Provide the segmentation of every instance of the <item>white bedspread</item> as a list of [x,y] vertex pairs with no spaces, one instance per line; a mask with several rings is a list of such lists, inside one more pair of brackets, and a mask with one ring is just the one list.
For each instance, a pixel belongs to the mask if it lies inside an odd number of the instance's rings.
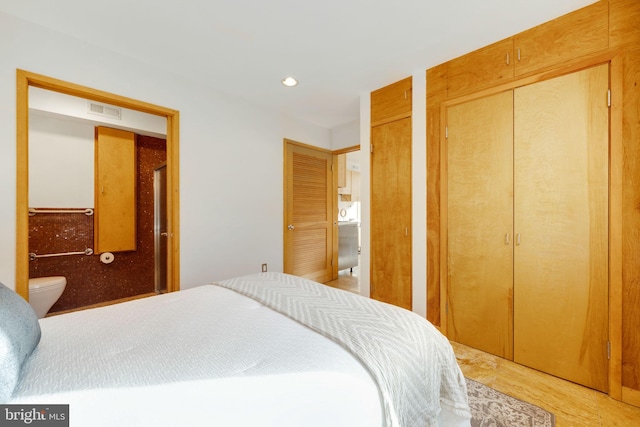
[[223,281],[218,284],[248,296],[294,319],[341,344],[362,361],[378,384],[383,403],[386,425],[390,427],[439,426],[443,412],[461,422],[468,421],[471,417],[468,405],[465,380],[458,366],[451,346],[445,337],[423,318],[409,311],[293,276],[279,273],[263,273]]
[[365,368],[341,346],[286,317],[252,300],[227,289],[210,285],[106,307],[41,319],[42,337],[41,342],[24,367],[23,375],[10,403],[49,404],[70,404],[70,426],[276,426],[280,427],[321,426],[370,427],[384,424],[377,386]]

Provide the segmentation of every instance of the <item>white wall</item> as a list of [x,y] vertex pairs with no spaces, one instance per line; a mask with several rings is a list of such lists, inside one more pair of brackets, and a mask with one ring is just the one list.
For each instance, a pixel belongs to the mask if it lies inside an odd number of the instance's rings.
[[31,112],[29,118],[29,207],[44,208],[94,208],[94,126],[87,122],[64,120],[59,117],[45,115],[37,112]]
[[360,120],[356,120],[336,127],[331,130],[331,149],[336,150],[360,145]]
[[233,276],[259,271],[261,263],[268,263],[271,271],[282,271],[283,159],[283,137],[330,149],[330,131],[200,86],[190,81],[86,43],[0,13],[0,183],[0,282],[15,288],[16,113],[15,106],[16,93],[15,76],[18,68],[178,110],[180,115],[181,286],[186,288]]

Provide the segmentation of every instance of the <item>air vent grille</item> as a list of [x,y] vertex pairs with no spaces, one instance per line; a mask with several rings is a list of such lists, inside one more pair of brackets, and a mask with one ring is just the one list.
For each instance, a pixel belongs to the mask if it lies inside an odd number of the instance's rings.
[[92,114],[99,115],[113,119],[121,120],[122,110],[121,108],[96,103],[89,101],[88,104],[88,112]]

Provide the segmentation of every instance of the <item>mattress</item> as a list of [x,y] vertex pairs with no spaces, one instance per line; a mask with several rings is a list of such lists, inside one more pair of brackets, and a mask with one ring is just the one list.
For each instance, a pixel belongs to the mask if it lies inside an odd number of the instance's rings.
[[174,426],[178,425],[312,427],[357,427],[470,426],[464,381],[449,343],[426,320],[408,311],[293,276],[276,273],[263,273],[130,302],[41,319],[42,339],[23,367],[21,377],[8,404],[69,404],[70,426]]
[[188,425],[233,426],[379,426],[383,423],[378,388],[365,368],[341,346],[291,319],[230,290],[210,285],[110,306],[41,319],[42,338],[40,343],[24,367],[22,377],[9,403],[48,404],[70,404],[70,426],[165,426]]

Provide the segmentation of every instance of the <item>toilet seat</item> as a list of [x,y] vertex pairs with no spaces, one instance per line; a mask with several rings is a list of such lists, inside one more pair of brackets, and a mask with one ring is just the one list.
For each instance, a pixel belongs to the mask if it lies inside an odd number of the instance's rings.
[[65,284],[66,286],[66,278],[63,276],[51,276],[45,277],[33,278],[29,279],[29,288],[30,292],[40,292],[44,291],[48,288],[58,286]]

